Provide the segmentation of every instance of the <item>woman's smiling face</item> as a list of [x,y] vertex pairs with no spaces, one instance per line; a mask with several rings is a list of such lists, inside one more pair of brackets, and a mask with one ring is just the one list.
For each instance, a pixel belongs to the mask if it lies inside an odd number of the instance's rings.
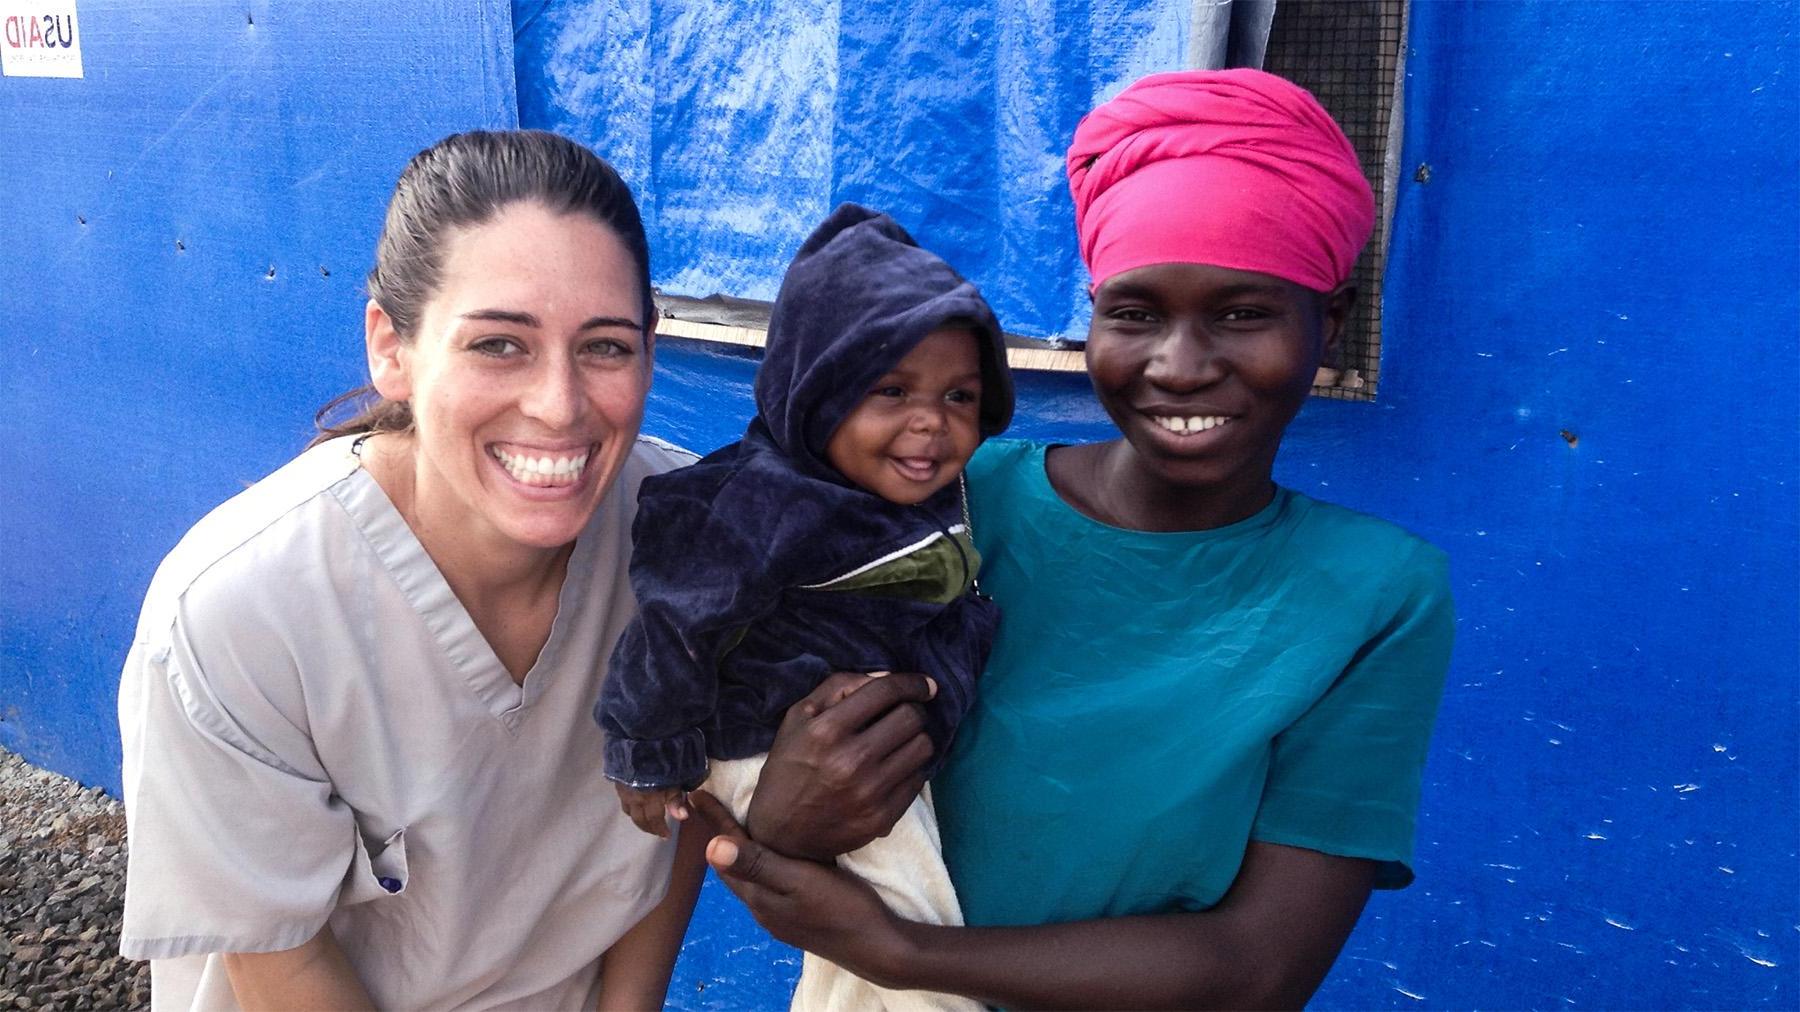
[[1140,476],[1171,490],[1199,491],[1222,497],[1264,495],[1283,433],[1307,396],[1324,352],[1335,343],[1354,293],[1346,287],[1325,295],[1270,275],[1200,264],[1170,263],[1137,268],[1110,277],[1097,288],[1085,356],[1096,393],[1131,448]]
[[417,334],[401,342],[373,302],[370,311],[371,372],[383,397],[410,402],[415,424],[415,462],[411,504],[417,520],[443,534],[541,548],[565,546],[579,534],[615,479],[637,436],[651,377],[649,340],[642,314],[638,271],[628,251],[609,227],[584,214],[556,214],[533,202],[508,205],[484,225],[456,231],[446,245],[439,287],[421,312]]

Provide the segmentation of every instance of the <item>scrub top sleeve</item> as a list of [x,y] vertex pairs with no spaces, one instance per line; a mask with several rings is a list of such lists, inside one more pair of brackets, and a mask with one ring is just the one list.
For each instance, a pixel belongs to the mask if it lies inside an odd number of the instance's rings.
[[290,658],[264,656],[255,676],[288,685],[258,685],[228,652],[214,668],[205,667],[178,619],[166,637],[139,638],[130,652],[121,678],[120,707],[129,855],[121,952],[129,958],[158,959],[203,953],[280,951],[303,944],[319,931],[338,902],[357,855],[357,830],[350,809],[335,795],[302,724],[287,705],[300,695]]
[[1443,553],[1421,542],[1395,579],[1388,599],[1399,599],[1399,607],[1316,703],[1274,740],[1268,777],[1251,834],[1253,839],[1381,862],[1375,886],[1400,889],[1411,882],[1412,843],[1426,752],[1449,663],[1455,621]]

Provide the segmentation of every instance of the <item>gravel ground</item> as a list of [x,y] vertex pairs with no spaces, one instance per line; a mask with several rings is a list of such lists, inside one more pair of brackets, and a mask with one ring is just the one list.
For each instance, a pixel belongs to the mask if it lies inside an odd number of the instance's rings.
[[127,961],[117,955],[125,869],[125,826],[122,806],[102,793],[26,763],[16,755],[0,749],[0,967],[0,1009],[136,1009],[149,1007],[149,964]]

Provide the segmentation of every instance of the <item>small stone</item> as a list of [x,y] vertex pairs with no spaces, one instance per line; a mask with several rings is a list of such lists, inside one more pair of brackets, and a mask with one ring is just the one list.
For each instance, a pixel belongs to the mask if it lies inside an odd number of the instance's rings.
[[45,952],[45,947],[41,945],[20,946],[13,952],[13,959],[20,964],[27,964],[34,963],[42,959]]

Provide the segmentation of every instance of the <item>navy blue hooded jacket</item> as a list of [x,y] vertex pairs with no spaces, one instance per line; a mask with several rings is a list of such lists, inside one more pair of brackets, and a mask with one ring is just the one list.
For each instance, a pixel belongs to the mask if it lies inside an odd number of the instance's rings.
[[707,775],[707,758],[741,759],[768,751],[784,713],[834,671],[922,671],[940,687],[926,710],[936,769],[968,708],[998,622],[998,608],[969,589],[978,560],[965,527],[960,481],[916,505],[896,504],[851,484],[825,457],[828,439],[876,382],[931,332],[948,323],[967,326],[978,338],[982,378],[980,426],[983,437],[1001,432],[1011,419],[1013,396],[999,326],[978,290],[886,216],[845,203],[805,241],[783,279],[754,389],[758,413],[743,438],[688,467],[644,480],[640,493],[630,577],[640,612],[616,646],[595,715],[606,733],[605,774],[639,788],[696,786]]

